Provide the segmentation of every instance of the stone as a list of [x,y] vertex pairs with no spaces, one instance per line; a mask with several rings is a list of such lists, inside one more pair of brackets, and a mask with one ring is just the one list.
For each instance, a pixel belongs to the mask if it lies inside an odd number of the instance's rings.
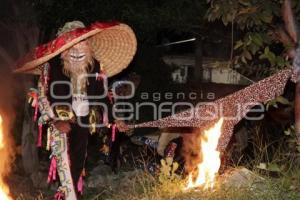
[[103,161],[99,161],[95,168],[94,168],[88,173],[88,177],[86,183],[87,183],[87,187],[92,188],[97,188],[107,186],[112,183],[111,182],[108,177],[113,175],[112,171],[110,166],[106,165]]
[[99,161],[96,166],[95,168],[94,168],[89,172],[90,176],[99,175],[103,175],[112,174],[112,171],[110,166],[106,164],[102,161]]
[[107,186],[107,184],[109,184],[105,175],[93,175],[95,176],[90,176],[87,180],[87,182],[86,180],[87,187],[92,188],[97,188]]
[[265,179],[251,171],[243,167],[241,168],[237,168],[231,169],[225,172],[220,178],[223,184],[227,187],[233,187],[237,188],[248,187],[255,187],[261,184],[262,184]]

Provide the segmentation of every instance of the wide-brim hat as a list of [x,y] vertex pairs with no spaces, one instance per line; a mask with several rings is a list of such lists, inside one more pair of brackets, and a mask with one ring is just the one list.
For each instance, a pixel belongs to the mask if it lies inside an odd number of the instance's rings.
[[110,77],[120,72],[128,66],[135,54],[137,46],[137,43],[135,35],[132,29],[126,24],[115,22],[96,22],[87,27],[81,28],[77,28],[71,31],[60,34],[57,38],[45,44],[39,46],[34,49],[18,62],[17,67],[13,72],[23,73],[40,74],[41,72],[42,65],[48,61],[74,45],[83,40],[87,39],[91,46],[94,58],[100,62],[101,68],[106,75]]

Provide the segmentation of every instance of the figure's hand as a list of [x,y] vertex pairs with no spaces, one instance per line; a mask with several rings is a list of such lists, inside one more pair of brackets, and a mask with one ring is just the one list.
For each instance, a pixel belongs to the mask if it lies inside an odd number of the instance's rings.
[[71,127],[69,122],[65,121],[63,121],[59,120],[61,121],[56,121],[54,124],[54,125],[60,132],[68,134],[66,133],[69,133],[71,131]]
[[116,120],[115,122],[117,129],[121,132],[127,132],[129,130],[128,126],[124,121],[120,120]]

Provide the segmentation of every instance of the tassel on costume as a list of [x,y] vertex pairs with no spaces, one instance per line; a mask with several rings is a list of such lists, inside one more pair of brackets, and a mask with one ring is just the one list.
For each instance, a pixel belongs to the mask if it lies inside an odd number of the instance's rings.
[[101,69],[100,73],[96,73],[96,80],[98,81],[102,81],[107,79],[107,76]]
[[112,127],[112,142],[116,141],[115,140],[116,132],[116,124],[113,124]]
[[42,132],[43,126],[44,125],[40,124],[38,126],[38,134],[37,147],[41,147],[42,145]]
[[102,116],[103,120],[102,118],[102,122],[104,125],[108,125],[109,124],[108,115],[105,109],[104,108]]
[[66,198],[65,193],[61,191],[59,191],[55,194],[54,199],[57,200],[65,200]]
[[51,159],[50,166],[48,176],[47,183],[48,181],[48,184],[56,180],[57,165],[56,161],[56,157],[54,156],[53,155]]
[[36,102],[34,106],[35,110],[33,120],[35,123],[37,120],[38,113],[39,105],[38,107],[38,102],[37,101],[39,100],[34,99],[34,102]]
[[35,111],[34,112],[33,121],[35,122],[37,121],[38,113],[39,106],[38,103],[39,105],[38,98],[38,91],[35,89],[31,88],[27,95],[28,95],[29,99],[29,101],[27,102],[31,103],[31,106],[34,107]]
[[77,186],[78,191],[82,196],[83,194],[83,186],[84,188],[83,176],[81,175],[78,181]]

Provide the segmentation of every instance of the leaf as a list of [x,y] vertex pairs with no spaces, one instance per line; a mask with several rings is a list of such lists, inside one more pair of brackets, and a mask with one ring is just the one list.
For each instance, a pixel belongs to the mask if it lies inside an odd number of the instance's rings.
[[289,130],[285,130],[284,133],[284,134],[288,136],[291,135],[291,129],[287,129]]
[[161,172],[160,173],[164,176],[168,176],[166,177],[170,176],[171,168],[170,166],[165,165],[163,166],[162,166],[160,170]]
[[267,170],[269,171],[276,172],[280,172],[281,171],[278,165],[274,163],[269,163],[267,166]]
[[160,160],[162,166],[165,166],[166,165],[166,161],[163,159]]
[[276,101],[284,105],[289,105],[292,103],[289,101],[285,98],[281,96],[278,96],[276,99]]
[[176,169],[177,170],[179,166],[180,165],[176,162],[173,163],[172,173],[175,173]]
[[244,56],[241,56],[241,59],[243,63],[247,64],[247,62]]
[[245,44],[240,40],[238,41],[237,41],[234,47],[234,51],[235,50],[239,48]]
[[[272,65],[274,65],[275,61],[276,61],[276,55],[272,52],[270,51],[268,55],[269,61],[270,61]],[[272,64],[272,63],[273,63],[273,64]]]
[[222,19],[223,23],[226,27],[227,26],[229,22],[225,14],[224,16],[223,14]]
[[249,60],[252,60],[252,56],[248,50],[244,50],[243,54],[245,57],[246,58]]
[[262,59],[267,59],[267,58],[266,54],[261,54],[259,57],[259,59],[264,60]]
[[256,168],[266,170],[267,168],[267,164],[265,163],[261,163],[257,166],[256,167]]
[[272,14],[268,12],[263,12],[260,16],[260,18],[263,22],[267,23],[271,23],[273,18]]
[[264,51],[264,55],[265,53],[266,55],[270,53],[270,51],[269,47],[266,47]]
[[266,105],[266,109],[268,112],[270,105],[268,102]]
[[171,166],[173,162],[173,158],[172,157],[168,157],[165,159],[168,166]]
[[[278,107],[276,103],[276,99],[273,99],[271,100],[266,103],[266,110],[269,110],[270,106],[272,106],[277,108]],[[276,106],[277,106],[277,107]]]
[[258,46],[262,46],[263,45],[263,41],[261,36],[259,35],[261,34],[256,33],[258,34],[254,34],[252,38],[253,42]]
[[269,47],[266,47],[264,51],[264,54],[260,55],[259,58],[260,59],[268,59],[269,63],[270,61],[271,66],[274,66],[275,64],[276,59],[276,55],[274,53],[270,51]]
[[251,6],[250,2],[248,1],[250,0],[239,0],[240,1],[238,2],[244,6]]
[[162,183],[164,182],[164,177],[160,175],[159,178],[159,182]]
[[251,50],[252,55],[255,55],[259,49],[259,46],[255,45],[257,44],[252,43],[249,47],[250,52]]
[[293,130],[295,130],[295,126],[293,125],[292,125],[289,127]]
[[261,163],[257,166],[255,167],[262,170],[264,170],[274,172],[279,172],[281,171],[278,165],[274,163],[267,163],[269,164],[265,163]]

